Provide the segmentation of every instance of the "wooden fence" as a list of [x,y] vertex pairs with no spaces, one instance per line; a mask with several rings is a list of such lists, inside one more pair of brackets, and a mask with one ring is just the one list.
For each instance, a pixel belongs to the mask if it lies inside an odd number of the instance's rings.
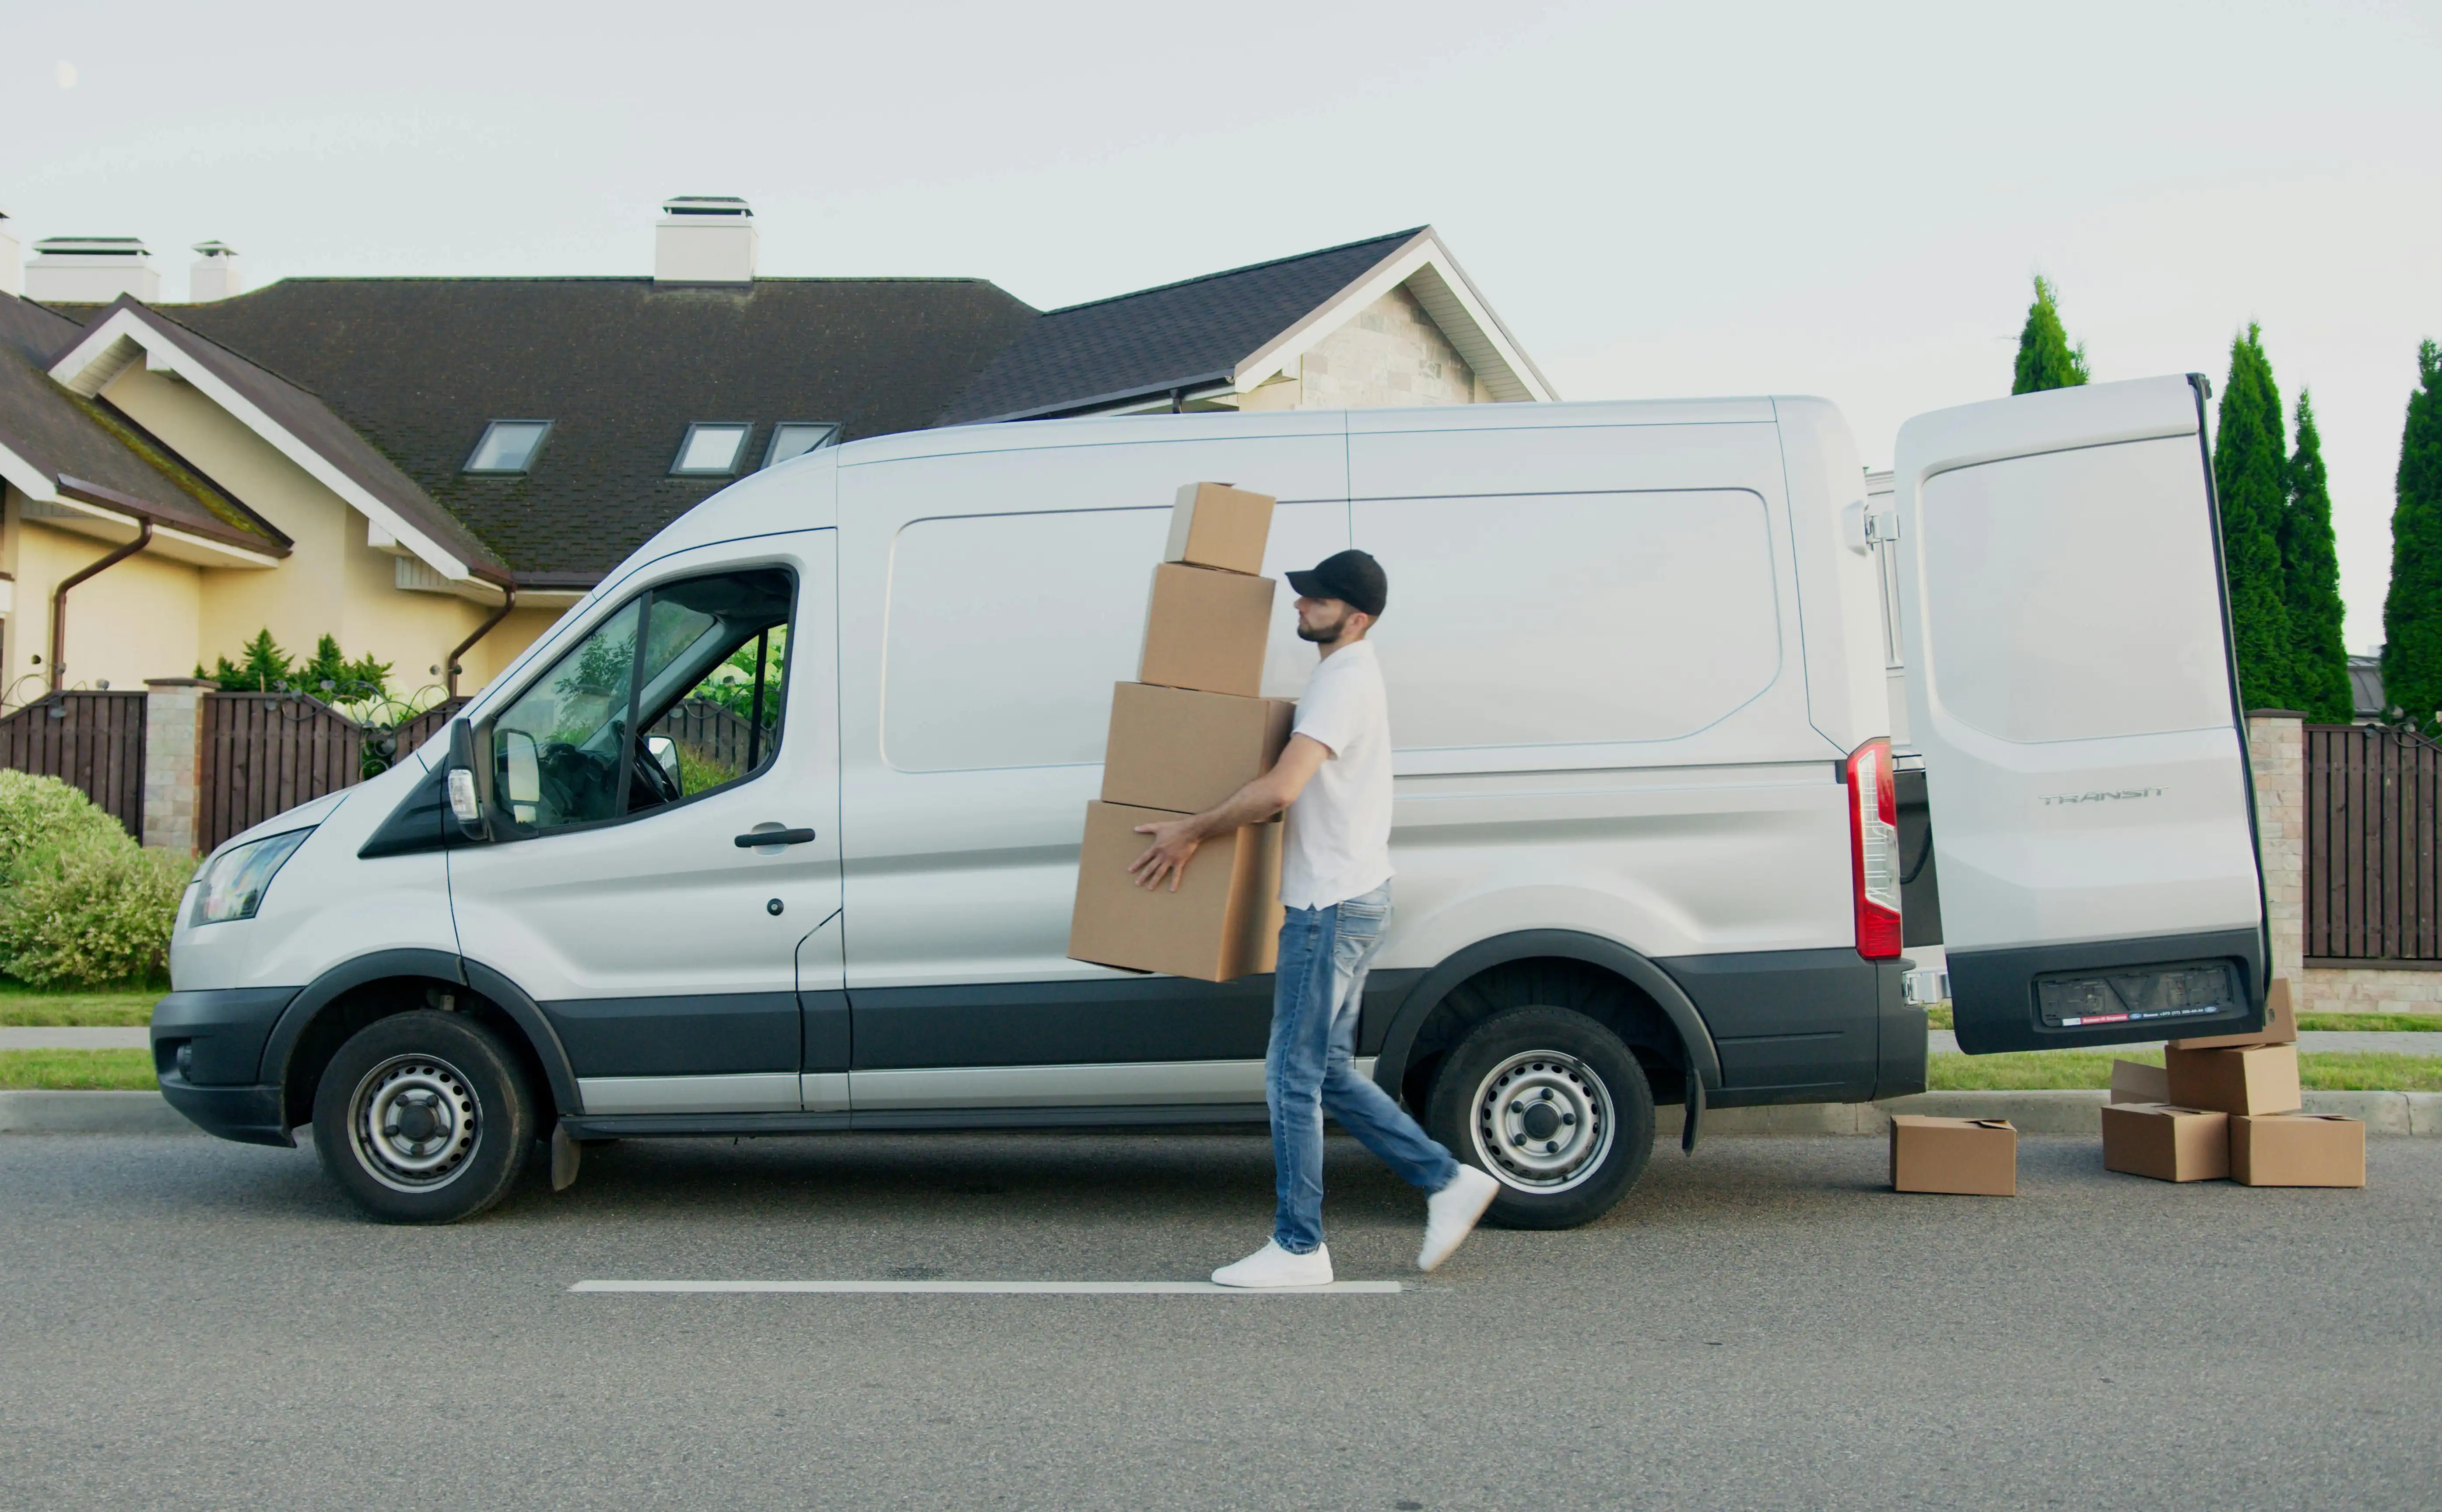
[[2442,964],[2442,743],[2379,726],[2305,725],[2306,871],[2303,953],[2310,965]]
[[84,792],[97,805],[116,817],[131,835],[141,837],[146,697],[142,691],[65,691],[52,694],[0,720],[0,766],[58,778]]
[[319,701],[301,694],[215,692],[203,698],[197,811],[197,846],[207,852],[233,835],[281,812],[362,780],[365,729]]
[[712,701],[691,698],[679,703],[650,727],[647,734],[667,735],[683,746],[690,747],[697,756],[740,775],[751,769],[750,754],[769,755],[773,737],[767,732],[759,744],[753,739],[754,726],[750,720]]

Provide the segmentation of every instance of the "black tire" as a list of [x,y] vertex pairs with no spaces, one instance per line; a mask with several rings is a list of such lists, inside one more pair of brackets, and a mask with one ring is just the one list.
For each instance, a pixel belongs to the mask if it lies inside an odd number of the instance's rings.
[[314,1125],[317,1152],[327,1174],[367,1214],[388,1223],[452,1223],[483,1211],[507,1193],[533,1149],[536,1102],[517,1058],[494,1031],[464,1013],[419,1011],[380,1019],[346,1041],[325,1069],[315,1092]]
[[1640,1178],[1651,1156],[1655,1106],[1648,1080],[1632,1053],[1612,1030],[1584,1014],[1556,1007],[1529,1006],[1503,1011],[1472,1029],[1449,1054],[1434,1078],[1428,1102],[1427,1130],[1462,1159],[1490,1173],[1502,1186],[1485,1219],[1503,1228],[1544,1230],[1577,1227],[1606,1213]]

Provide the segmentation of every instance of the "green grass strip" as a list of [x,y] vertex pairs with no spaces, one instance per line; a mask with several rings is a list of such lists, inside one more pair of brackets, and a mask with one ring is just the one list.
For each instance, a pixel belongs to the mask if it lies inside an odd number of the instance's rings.
[[[2360,1012],[2315,1012],[2297,1015],[2301,1030],[2363,1032],[2442,1032],[2442,1015]],[[1952,1030],[1955,1026],[1951,1006],[1944,1004],[1928,1009],[1928,1028]]]
[[[2123,1059],[2160,1066],[2163,1060],[2160,1051],[2122,1054],[2104,1049],[2004,1053],[1982,1056],[1938,1054],[1928,1058],[1928,1085],[1931,1090],[2102,1089],[2109,1085],[2111,1062]],[[2300,1085],[2307,1090],[2442,1091],[2442,1057],[2375,1053],[2310,1052],[2300,1055]]]
[[0,1089],[151,1090],[157,1084],[150,1049],[112,1048],[108,1049],[0,1049]]
[[149,1025],[154,1007],[167,991],[155,988],[92,992],[54,992],[35,990],[12,983],[0,986],[0,1027],[141,1027]]

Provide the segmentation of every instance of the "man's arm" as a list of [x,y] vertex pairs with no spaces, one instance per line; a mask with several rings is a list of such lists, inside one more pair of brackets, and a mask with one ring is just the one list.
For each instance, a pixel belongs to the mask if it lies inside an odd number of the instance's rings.
[[1271,770],[1247,783],[1223,803],[1204,812],[1171,821],[1136,827],[1137,832],[1153,837],[1148,848],[1129,866],[1130,873],[1142,887],[1155,888],[1167,877],[1172,890],[1176,890],[1188,861],[1204,839],[1249,824],[1262,822],[1288,808],[1333,753],[1329,747],[1306,735],[1294,735]]

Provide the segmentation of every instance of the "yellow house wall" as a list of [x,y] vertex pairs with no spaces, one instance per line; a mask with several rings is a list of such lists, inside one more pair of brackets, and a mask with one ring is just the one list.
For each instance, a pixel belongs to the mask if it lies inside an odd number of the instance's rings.
[[[124,560],[75,588],[68,596],[64,665],[67,687],[92,687],[106,680],[115,688],[139,689],[147,678],[188,675],[196,659],[200,569],[148,553]],[[23,497],[12,488],[7,494],[8,528],[0,547],[12,575],[12,606],[0,645],[5,706],[14,708],[40,697],[49,686],[50,596],[57,584],[115,549],[110,542],[23,518]]]
[[[369,654],[392,665],[392,692],[404,696],[444,680],[431,669],[493,610],[451,594],[398,590],[392,554],[370,546],[367,519],[289,459],[185,383],[138,366],[120,375],[103,395],[293,540],[293,553],[271,571],[210,570],[204,575],[196,637],[206,663],[223,654],[234,660],[245,643],[263,628],[290,654],[310,654],[321,634],[334,634],[349,656]],[[516,615],[468,654],[462,691],[481,685],[517,647],[495,644]]]

